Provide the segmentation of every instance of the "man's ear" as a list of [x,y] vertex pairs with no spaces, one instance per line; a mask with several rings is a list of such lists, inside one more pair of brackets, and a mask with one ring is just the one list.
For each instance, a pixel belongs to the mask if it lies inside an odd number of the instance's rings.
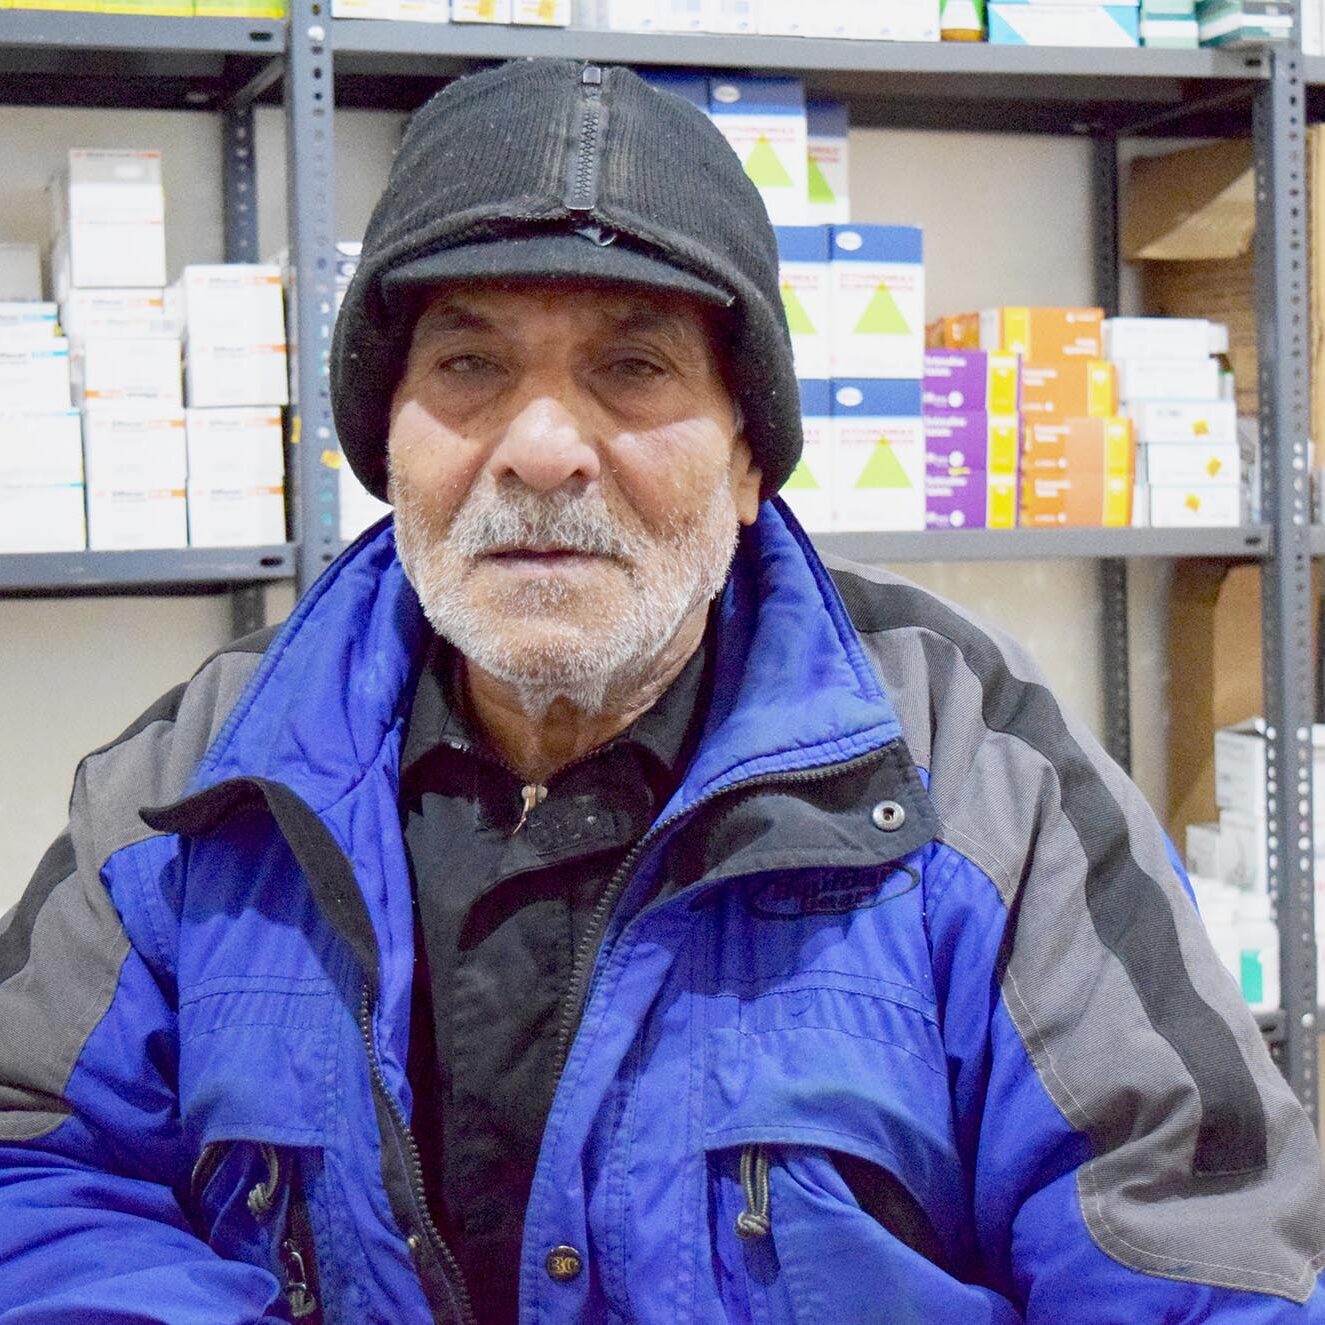
[[757,518],[763,476],[754,463],[751,451],[744,438],[739,436],[734,439],[730,475],[731,489],[739,520],[742,525],[753,525]]

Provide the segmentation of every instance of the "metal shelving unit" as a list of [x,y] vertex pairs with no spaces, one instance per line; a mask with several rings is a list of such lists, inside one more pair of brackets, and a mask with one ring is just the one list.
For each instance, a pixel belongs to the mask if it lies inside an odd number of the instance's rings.
[[306,588],[338,551],[337,453],[329,406],[327,359],[334,306],[334,105],[412,109],[451,77],[498,60],[564,55],[607,62],[799,73],[813,93],[847,99],[855,125],[1071,134],[1094,141],[1095,295],[1107,310],[1118,307],[1117,144],[1128,135],[1254,135],[1259,198],[1257,299],[1261,325],[1265,524],[1241,530],[964,531],[918,534],[838,534],[816,540],[826,550],[869,561],[1098,559],[1103,597],[1107,744],[1124,766],[1130,759],[1126,566],[1134,558],[1204,558],[1261,564],[1264,584],[1265,693],[1275,777],[1270,871],[1282,915],[1284,1011],[1274,1022],[1285,1073],[1310,1111],[1316,1113],[1315,959],[1312,938],[1310,711],[1312,681],[1310,558],[1325,556],[1325,530],[1307,527],[1305,490],[1306,356],[1304,125],[1316,98],[1325,119],[1325,59],[1304,60],[1295,52],[1079,50],[956,44],[900,44],[329,20],[325,0],[292,0],[288,24],[0,10],[0,103],[200,108],[222,112],[227,178],[226,250],[232,260],[256,256],[251,106],[280,98],[287,122],[290,247],[296,278],[289,469],[296,542],[286,547],[229,553],[79,554],[68,557],[0,558],[0,594],[144,590],[175,586],[248,587],[235,596],[237,628],[257,624],[261,582],[291,575]]

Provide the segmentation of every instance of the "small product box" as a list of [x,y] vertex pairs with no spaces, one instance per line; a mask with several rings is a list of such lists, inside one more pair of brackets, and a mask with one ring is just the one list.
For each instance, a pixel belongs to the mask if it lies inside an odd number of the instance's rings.
[[802,0],[761,0],[757,10],[758,31],[762,35],[789,36],[814,36],[815,16]]
[[872,40],[918,42],[934,42],[940,40],[940,0],[889,0],[883,4],[868,3],[855,5],[856,22],[852,35],[861,39]]
[[88,547],[94,550],[177,547],[187,546],[185,425],[183,411],[156,407],[101,406],[88,409],[84,419],[84,444],[87,493]]
[[94,337],[78,342],[71,360],[71,374],[76,402],[89,405],[101,403],[153,403],[178,407],[182,405],[181,348],[178,340],[158,339],[123,339]]
[[923,404],[926,412],[1013,415],[1021,410],[1021,365],[1019,356],[975,350],[931,350],[924,352]]
[[924,316],[925,294],[922,230],[909,225],[832,226],[830,274],[832,305],[831,360],[834,377],[866,377],[917,380],[917,389],[924,372]]
[[32,301],[0,301],[0,341],[37,344],[48,343],[57,337],[57,306],[52,303]]
[[926,525],[930,528],[1012,528],[1016,526],[1018,479],[1017,475],[1019,422],[1016,416],[960,415],[927,415],[924,420],[926,439]]
[[1217,822],[1187,826],[1185,837],[1185,862],[1188,873],[1210,879],[1222,878],[1220,858],[1220,830]]
[[1241,477],[1241,455],[1238,443],[1212,444],[1194,444],[1190,442],[1174,443],[1150,443],[1140,448],[1145,465],[1138,464],[1138,473],[1144,473],[1146,483],[1153,487],[1214,486],[1239,488]]
[[778,250],[780,290],[791,338],[793,355],[798,376],[811,380],[828,379],[830,345],[829,228],[825,226],[775,227]]
[[[1214,739],[1214,777],[1216,806],[1222,811],[1228,810],[1265,820],[1267,816],[1267,771],[1265,741],[1266,725],[1262,717],[1253,717],[1216,731]],[[1313,776],[1313,818],[1319,823],[1325,816],[1325,723],[1312,726]]]
[[746,173],[758,189],[774,225],[803,225],[809,220],[807,173],[808,156],[805,102],[802,81],[795,78],[717,78],[710,82],[710,115],[741,161]]
[[1211,402],[1221,399],[1220,361],[1210,358],[1185,360],[1136,359],[1122,360],[1117,363],[1120,398],[1129,405],[1144,401],[1168,401]]
[[1026,527],[1129,527],[1132,522],[1133,481],[1131,476],[1120,477],[1108,475],[1101,471],[1076,470],[1058,475],[1025,473],[1021,483],[1021,524]]
[[75,484],[81,488],[83,480],[82,423],[79,411],[71,409],[0,414],[0,485],[40,487]]
[[924,432],[921,414],[921,386],[919,380],[834,380],[832,406],[834,414],[833,510],[835,528],[854,531],[917,530],[925,527],[924,472]]
[[1198,21],[1194,17],[1184,18],[1166,16],[1149,17],[1143,10],[1139,26],[1140,38],[1143,46],[1159,49],[1196,49],[1200,46]]
[[151,339],[181,339],[184,330],[181,304],[177,289],[171,287],[166,289],[146,288],[122,289],[71,289],[60,307],[61,322],[67,335],[74,341],[95,338]]
[[981,313],[967,313],[942,317],[926,326],[926,347],[936,349],[970,349],[977,350],[981,348]]
[[848,114],[846,103],[811,99],[806,105],[807,124],[808,220],[816,224],[845,224],[850,222],[849,182]]
[[1017,497],[1017,480],[1003,481],[995,480],[985,471],[926,466],[926,527],[932,529],[989,528],[1015,528]]
[[779,493],[808,533],[826,532],[832,530],[833,426],[831,411],[831,383],[826,380],[802,380],[799,384],[804,445],[798,465]]
[[192,408],[269,405],[286,405],[289,401],[286,349],[283,344],[255,345],[201,345],[190,342],[185,361],[186,402]]
[[274,264],[192,264],[184,268],[181,285],[183,291],[186,338],[192,343],[227,345],[250,344],[284,344],[286,337],[283,290],[280,265]]
[[1065,3],[1004,3],[992,0],[988,7],[989,43],[1004,45],[1079,47],[1137,47],[1139,43],[1139,10],[1134,6],[1123,6]]
[[701,21],[703,30],[713,33],[740,34],[752,34],[758,31],[756,0],[701,0]]
[[1024,432],[1022,459],[1022,473],[1052,476],[1057,473],[1099,473],[1110,478],[1125,478],[1130,486],[1135,477],[1135,447],[1130,419],[1115,416],[1111,418],[1075,418],[1050,423],[1027,421]]
[[42,287],[39,250],[37,244],[23,243],[0,243],[0,300],[30,302],[41,301],[43,292]]
[[1188,486],[1150,487],[1150,525],[1157,528],[1172,527],[1236,527],[1242,523],[1240,486],[1236,485],[1194,485]]
[[551,27],[568,27],[571,22],[571,0],[512,0],[512,22],[518,25]]
[[1219,850],[1220,878],[1229,885],[1250,892],[1265,892],[1267,888],[1268,840],[1267,822],[1264,817],[1227,809],[1219,809]]
[[512,20],[512,0],[451,0],[451,20],[456,23],[510,24]]
[[1196,9],[1201,45],[1239,47],[1291,39],[1295,5],[1292,0],[1199,0]]
[[37,486],[11,485],[0,474],[0,553],[81,551],[86,548],[85,495],[82,483]]
[[658,20],[658,30],[669,32],[704,32],[704,14],[705,0],[657,0]]
[[6,342],[0,337],[0,411],[43,411],[68,409],[71,404],[69,341],[61,337],[37,342]]
[[980,349],[1021,354],[1023,359],[1035,363],[1045,364],[1064,359],[1101,359],[1102,355],[1102,331],[1103,311],[1097,308],[1006,306],[983,310],[980,315]]
[[[996,479],[1014,482],[1019,472],[1021,423],[1017,415],[959,414],[928,414],[924,416],[927,465],[935,469],[967,469],[985,471]],[[1014,527],[1013,522],[996,527]]]
[[166,283],[164,212],[160,152],[147,150],[74,149],[69,152],[65,169],[52,180],[49,191],[52,217],[52,265],[57,296],[64,298],[70,287],[163,287]]
[[279,408],[187,410],[186,415],[188,470],[187,497],[191,546],[247,546],[280,543],[285,537],[283,434]]
[[[398,0],[399,20],[404,21],[439,23],[448,23],[450,19],[450,7],[449,0]],[[570,0],[566,0],[567,8]]]
[[[606,0],[606,26],[610,31],[645,32],[658,30],[659,6],[656,0]],[[356,529],[355,534],[372,522],[371,518]],[[378,502],[384,511],[390,508]],[[352,493],[351,500],[358,502]],[[354,510],[360,510],[356,503]]]
[[1196,402],[1158,400],[1137,402],[1127,411],[1133,419],[1138,442],[1146,444],[1195,443],[1202,445],[1219,445],[1236,444],[1238,440],[1236,405],[1233,401]]
[[1112,364],[1102,359],[1064,358],[1045,363],[1025,361],[1022,365],[1022,408],[1028,420],[1049,421],[1078,417],[1104,418],[1118,414],[1119,402],[1116,372]]
[[1218,352],[1215,325],[1206,319],[1148,317],[1106,318],[1103,323],[1104,355],[1111,360],[1138,359],[1201,359]]

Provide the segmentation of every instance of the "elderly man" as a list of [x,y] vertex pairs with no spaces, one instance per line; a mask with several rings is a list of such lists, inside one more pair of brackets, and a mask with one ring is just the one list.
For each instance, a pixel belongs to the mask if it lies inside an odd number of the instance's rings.
[[516,64],[454,84],[416,116],[370,228],[332,352],[332,386],[343,447],[360,476],[395,503],[395,520],[352,546],[275,635],[233,646],[80,767],[70,820],[0,938],[0,1311],[9,1322],[696,1322],[1324,1321],[1325,1196],[1316,1141],[1209,948],[1171,853],[1138,794],[1064,712],[1022,656],[946,605],[893,577],[823,564],[773,494],[796,464],[799,416],[769,224],[737,161],[699,113],[623,71],[549,62]]

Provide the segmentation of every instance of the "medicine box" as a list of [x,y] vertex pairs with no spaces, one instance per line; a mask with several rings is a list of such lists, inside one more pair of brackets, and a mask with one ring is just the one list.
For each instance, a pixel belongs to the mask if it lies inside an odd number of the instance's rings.
[[87,497],[88,547],[94,550],[177,547],[187,546],[186,468],[184,412],[155,407],[98,406],[87,410],[84,420],[84,442]]
[[757,0],[701,0],[701,16],[702,30],[714,33],[739,34],[752,34],[758,31],[757,14]]
[[0,414],[0,485],[42,487],[74,484],[80,487],[83,481],[82,422],[78,410],[65,409]]
[[71,377],[76,402],[87,404],[106,402],[133,402],[156,403],[178,407],[182,405],[181,348],[178,339],[127,339],[92,337],[77,343],[71,362]]
[[1023,473],[1021,485],[1021,524],[1027,527],[1128,527],[1132,521],[1133,482],[1131,476],[1110,475],[1100,470],[1071,470],[1057,474]]
[[998,478],[981,469],[972,469],[932,464],[926,461],[926,528],[1014,528],[1016,523],[1018,481],[1016,477]]
[[39,250],[37,244],[23,243],[0,243],[0,301],[41,301],[43,292],[42,287]]
[[166,282],[164,215],[160,152],[148,150],[71,149],[64,170],[52,179],[49,192],[52,217],[52,265],[57,297],[63,299],[68,289],[82,287],[163,287]]
[[1143,11],[1139,26],[1140,37],[1143,46],[1159,49],[1195,49],[1199,47],[1199,25],[1194,17],[1147,16]]
[[1138,471],[1150,486],[1224,486],[1238,488],[1241,476],[1241,454],[1237,442],[1222,444],[1174,443],[1150,443],[1141,448],[1139,454],[1144,463],[1138,463]]
[[835,528],[857,531],[884,530],[918,530],[924,528],[924,441],[920,381],[859,379],[834,381],[832,404],[835,447],[833,465],[833,515]]
[[1222,879],[1219,845],[1220,841],[1219,823],[1215,822],[1187,826],[1185,836],[1185,865],[1189,874],[1211,879]]
[[512,0],[451,0],[451,20],[457,23],[481,23],[510,24],[512,17]]
[[1022,473],[1046,475],[1092,472],[1126,480],[1130,487],[1135,475],[1135,449],[1130,419],[1115,416],[1107,419],[1077,418],[1051,422],[1027,421],[1024,428],[1022,456]]
[[832,312],[831,361],[834,376],[917,380],[917,392],[924,369],[924,299],[923,233],[918,227],[889,225],[832,226],[831,267]]
[[988,472],[994,478],[1015,480],[1019,470],[1021,422],[1016,415],[996,415],[972,413],[948,414],[927,413],[924,417],[927,466],[934,469],[970,469]]
[[1240,487],[1236,485],[1180,485],[1159,487],[1153,486],[1149,489],[1149,522],[1152,527],[1236,527],[1242,523],[1242,516]]
[[811,100],[806,103],[807,128],[807,220],[815,224],[844,224],[850,221],[849,181],[848,114],[845,103],[835,101]]
[[57,337],[57,306],[52,303],[29,301],[0,301],[0,340],[24,343],[48,343]]
[[15,341],[8,343],[0,337],[0,411],[25,410],[65,410],[71,405],[69,344],[67,338],[60,337],[38,342]]
[[233,408],[189,409],[185,412],[187,468],[190,477],[208,477],[231,481],[280,482],[284,473],[282,416],[279,407]]
[[61,323],[67,335],[74,341],[88,338],[165,339],[179,340],[183,333],[183,317],[179,291],[174,287],[161,288],[99,289],[71,289],[60,307]]
[[855,24],[852,35],[858,38],[872,40],[918,42],[931,42],[940,40],[940,0],[887,0],[887,3],[858,3],[855,7]]
[[831,383],[826,380],[803,380],[799,382],[802,428],[804,444],[797,466],[779,493],[808,533],[826,532],[832,529],[833,434],[831,410]]
[[1105,318],[1103,329],[1105,355],[1112,359],[1200,359],[1216,353],[1217,337],[1214,329],[1216,325],[1205,319],[1185,318],[1142,317],[1128,318]]
[[992,0],[988,8],[988,41],[992,44],[1011,45],[1075,47],[1135,47],[1139,45],[1139,10],[1134,6],[1034,3],[1002,3]]
[[283,291],[280,266],[276,264],[192,264],[184,268],[181,284],[184,303],[185,333],[189,342],[210,345],[255,345],[284,344],[286,337]]
[[830,347],[829,228],[825,226],[775,227],[779,259],[779,284],[790,335],[797,376],[808,379],[827,379],[829,373]]
[[1129,405],[1143,401],[1187,401],[1210,402],[1221,399],[1220,364],[1215,358],[1198,359],[1126,359],[1117,362],[1120,398]]
[[1021,362],[1017,355],[971,350],[931,350],[924,352],[923,405],[926,412],[951,413],[1016,414],[1021,408]]
[[284,344],[203,345],[190,342],[185,359],[185,396],[188,406],[197,408],[268,405],[286,405],[289,399],[286,349]]
[[[1266,725],[1263,718],[1253,717],[1216,731],[1214,741],[1215,802],[1219,809],[1242,813],[1263,820],[1267,818],[1267,770],[1265,744]],[[1325,822],[1325,724],[1314,724],[1311,733],[1313,772],[1313,821]]]
[[938,349],[981,349],[981,313],[973,313],[944,316],[928,324],[926,328],[926,347]]
[[1021,354],[1024,359],[1037,364],[1048,364],[1064,358],[1101,359],[1103,310],[1095,308],[1006,306],[983,310],[980,315],[980,349]]
[[80,551],[86,547],[85,498],[83,485],[78,482],[37,486],[9,484],[0,473],[0,549],[1,553]]
[[706,0],[657,0],[657,26],[660,31],[673,32],[704,32],[704,11]]
[[1174,443],[1187,442],[1216,445],[1234,444],[1238,441],[1236,403],[1230,400],[1195,402],[1159,400],[1138,402],[1128,408],[1128,414],[1133,420],[1138,443]]
[[805,102],[802,81],[795,78],[721,78],[710,81],[710,111],[713,121],[736,153],[759,192],[774,225],[803,225],[808,219],[807,171],[808,155]]
[[513,0],[511,21],[518,25],[553,27],[568,27],[571,22],[571,0]]
[[1021,407],[1028,419],[1052,421],[1076,417],[1108,417],[1118,413],[1119,403],[1117,379],[1114,366],[1105,360],[1078,357],[1039,362],[1023,361],[1022,368]]
[[758,32],[763,35],[788,36],[815,36],[815,14],[812,8],[805,4],[805,0],[761,0],[757,10]]

